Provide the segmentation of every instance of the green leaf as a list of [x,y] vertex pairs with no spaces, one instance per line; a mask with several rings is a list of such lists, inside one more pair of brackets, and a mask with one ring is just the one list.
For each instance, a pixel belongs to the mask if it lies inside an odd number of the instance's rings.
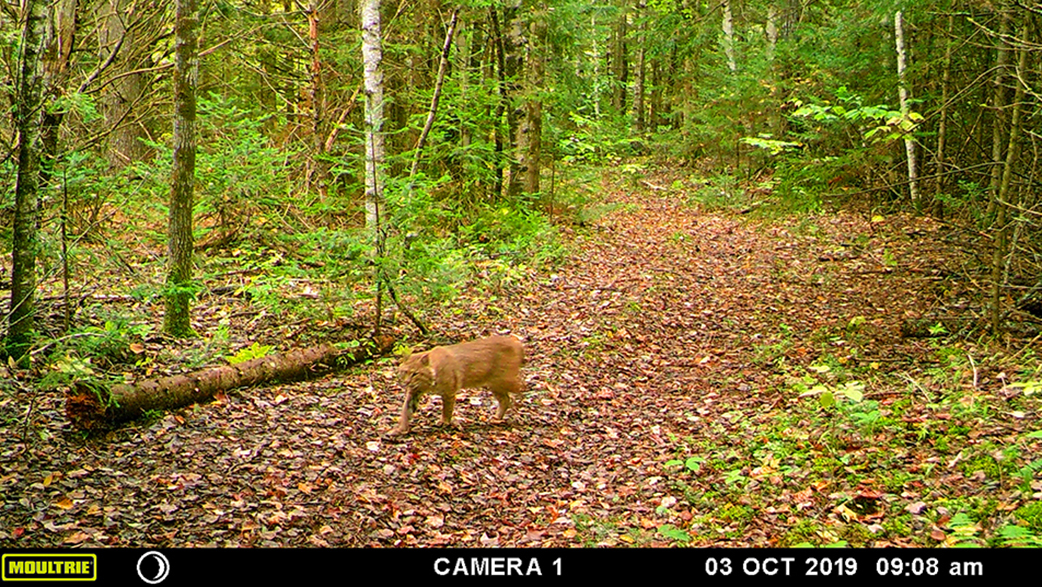
[[259,345],[255,342],[251,346],[241,349],[234,355],[227,357],[229,364],[234,365],[258,358],[267,356],[273,347],[269,345]]
[[1042,391],[1042,381],[1038,381],[1033,380],[1031,381],[1010,383],[1010,387],[1023,389],[1025,396],[1030,396],[1037,392]]
[[701,464],[706,461],[704,457],[692,456],[694,457],[690,457],[685,461],[684,466],[688,469],[694,472],[698,472],[701,468]]
[[821,394],[819,401],[821,407],[826,408],[830,408],[834,406],[836,402],[834,395],[830,392],[826,392]]
[[658,533],[669,539],[681,542],[690,542],[692,539],[689,533],[670,524],[665,524],[658,527]]
[[848,382],[842,386],[841,391],[843,395],[855,402],[861,402],[863,399],[864,384],[857,382]]

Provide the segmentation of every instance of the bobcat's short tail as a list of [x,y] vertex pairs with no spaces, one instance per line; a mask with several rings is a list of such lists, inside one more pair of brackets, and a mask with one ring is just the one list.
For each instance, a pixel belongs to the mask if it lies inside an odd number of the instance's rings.
[[527,364],[528,360],[527,354],[525,351],[524,343],[524,339],[520,336],[512,332],[509,336],[521,343],[522,352],[521,363],[522,365]]

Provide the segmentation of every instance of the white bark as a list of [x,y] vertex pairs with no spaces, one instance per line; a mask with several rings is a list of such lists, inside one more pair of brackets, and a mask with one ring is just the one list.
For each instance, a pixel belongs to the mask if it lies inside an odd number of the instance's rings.
[[382,54],[380,23],[380,0],[363,0],[361,8],[362,48],[364,72],[366,143],[365,173],[366,227],[370,235],[377,255],[382,252],[382,239],[380,227],[380,219],[383,197],[381,191],[381,174],[385,157],[385,138],[382,131],[383,122],[384,90],[383,72],[381,68]]
[[729,70],[734,73],[737,69],[734,45],[734,34],[733,17],[730,4],[730,0],[723,0],[722,4],[723,14],[723,21],[722,26],[724,38],[723,39],[723,44]]
[[767,13],[766,32],[768,41],[767,56],[768,61],[773,63],[779,36],[777,25],[777,10],[773,2],[768,6]]
[[[902,11],[896,11],[895,16],[895,36],[896,44],[900,110],[904,121],[909,119],[909,93],[907,87],[905,71],[906,71],[907,57],[905,48]],[[914,140],[909,131],[905,135],[904,142],[907,159],[910,197],[916,210],[920,210],[921,204],[918,188],[917,166]]]

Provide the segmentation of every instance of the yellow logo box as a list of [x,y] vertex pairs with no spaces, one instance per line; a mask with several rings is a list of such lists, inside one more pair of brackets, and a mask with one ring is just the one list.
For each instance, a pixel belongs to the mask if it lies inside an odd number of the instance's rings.
[[95,581],[97,577],[97,558],[95,554],[4,554],[2,558],[2,581]]

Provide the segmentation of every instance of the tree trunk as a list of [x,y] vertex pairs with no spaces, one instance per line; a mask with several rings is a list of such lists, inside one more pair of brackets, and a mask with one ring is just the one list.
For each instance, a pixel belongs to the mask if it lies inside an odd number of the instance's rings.
[[52,11],[50,3],[40,0],[25,0],[24,7],[25,20],[22,31],[14,117],[17,136],[15,150],[18,156],[13,226],[11,296],[6,351],[9,356],[20,360],[28,354],[34,324],[39,211],[39,197],[42,147],[41,116],[43,109],[44,76],[41,65],[46,49],[50,44]]
[[493,6],[489,8],[489,18],[491,29],[491,40],[492,50],[490,54],[491,67],[496,80],[500,98],[496,103],[493,132],[495,159],[495,180],[492,191],[493,197],[498,199],[502,195],[504,180],[504,164],[503,157],[504,145],[502,127],[503,117],[506,110],[508,100],[506,91],[504,45],[497,7]]
[[[1023,45],[1019,50],[1019,55],[1015,78],[1017,82],[1013,101],[1007,150],[998,192],[995,201],[997,211],[995,225],[997,232],[995,236],[992,260],[992,286],[991,323],[993,334],[998,334],[1001,328],[1002,310],[1002,287],[1005,280],[1005,270],[1009,236],[1009,220],[1007,210],[1011,206],[1016,208],[1017,202],[1011,202],[1010,197],[1013,173],[1019,154],[1021,129],[1022,104],[1025,93],[1024,81],[1027,77],[1029,48]],[[1030,37],[1032,16],[1028,13],[1024,18],[1022,39],[1026,42]]]
[[381,215],[383,207],[382,175],[385,158],[385,137],[383,132],[384,112],[384,79],[381,65],[382,55],[380,0],[363,0],[361,7],[363,70],[365,93],[365,127],[366,131],[365,186],[366,227],[371,246],[371,257],[374,261],[376,291],[374,333],[379,335],[381,325],[383,280],[380,265],[384,252],[384,240]]
[[656,131],[663,122],[662,88],[663,84],[663,77],[661,64],[662,58],[652,59],[651,72],[651,85],[650,100],[648,118],[650,130]]
[[439,61],[439,66],[427,118],[424,126],[414,148],[415,153],[409,176],[410,191],[413,181],[418,171],[422,151],[435,120],[446,72],[448,65],[452,43],[458,21],[458,9],[452,13]]
[[628,28],[627,23],[627,7],[628,0],[619,0],[617,18],[613,31],[611,55],[612,59],[612,73],[613,83],[612,106],[617,116],[625,113],[628,76],[628,67],[626,36]]
[[349,366],[386,353],[391,347],[391,340],[385,340],[380,343],[369,342],[349,351],[341,351],[329,344],[303,349],[292,350],[284,354],[262,357],[234,365],[209,368],[191,373],[144,381],[131,385],[122,384],[100,389],[83,384],[76,385],[66,399],[66,415],[77,430],[93,430],[134,419],[151,410],[168,410],[209,401],[219,392],[241,387],[303,379],[312,374]]
[[[273,133],[277,122],[275,114],[279,111],[278,90],[278,50],[270,37],[272,33],[266,33],[260,38],[264,40],[257,45],[257,57],[258,65],[254,73],[254,82],[257,88],[255,98],[260,107],[260,111],[267,115],[263,127],[265,133]],[[273,12],[273,0],[258,0],[255,10],[265,19],[270,19]]]
[[935,160],[935,176],[932,215],[940,220],[944,214],[942,197],[946,189],[946,159],[948,105],[950,94],[950,87],[953,39],[952,34],[954,27],[954,14],[948,14],[947,34],[941,84],[941,101],[938,118],[937,142]]
[[[473,28],[465,28],[464,23],[458,23],[456,35],[457,58],[456,62],[460,64],[458,68],[459,74],[459,98],[461,104],[466,104],[470,97],[471,85],[470,78],[473,65],[472,61],[474,57],[472,50],[475,40],[475,32]],[[472,134],[472,126],[461,118],[459,128],[459,146],[465,151],[471,144],[473,139]]]
[[643,134],[646,130],[645,107],[646,50],[647,41],[646,37],[648,16],[647,11],[646,0],[638,0],[637,6],[638,32],[638,48],[635,69],[634,98],[634,129],[637,135]]
[[543,103],[542,98],[545,70],[545,49],[548,26],[546,20],[548,13],[546,6],[542,4],[532,13],[528,43],[528,59],[527,68],[528,78],[527,99],[525,107],[526,124],[527,128],[523,167],[525,172],[524,181],[524,194],[533,195],[540,193],[540,182],[542,149]]
[[138,37],[137,21],[141,12],[131,12],[128,0],[107,0],[104,4],[103,22],[98,30],[99,60],[103,63],[111,61],[117,73],[110,82],[103,87],[99,105],[107,126],[113,129],[104,154],[113,169],[120,169],[129,163],[142,160],[148,151],[141,141],[146,135],[141,124],[132,119],[132,108],[142,98],[146,85],[142,73],[131,73],[140,66],[129,56],[134,54]]
[[769,63],[773,64],[776,53],[777,44],[779,36],[778,27],[777,28],[778,14],[776,4],[776,0],[771,0],[767,10],[767,17],[765,29],[768,43],[766,56]]
[[48,105],[43,108],[41,119],[42,146],[41,161],[41,184],[47,184],[50,180],[56,162],[59,157],[59,145],[61,124],[65,114],[64,109],[54,107],[54,98],[64,91],[69,73],[68,67],[75,40],[77,6],[78,0],[59,0],[53,3],[54,28],[48,39],[48,45],[43,56],[44,102]]
[[779,36],[778,25],[778,12],[776,6],[776,0],[771,0],[767,13],[766,32],[768,44],[767,51],[768,68],[770,79],[770,90],[771,102],[769,108],[769,126],[772,138],[781,139],[784,133],[784,118],[782,114],[783,101],[780,87],[781,77],[775,58]]
[[[598,43],[598,35],[593,33],[590,37],[592,46],[592,50],[589,54],[592,64],[592,79],[596,80],[601,78],[601,65],[602,55]],[[599,84],[594,84],[592,99],[595,116],[599,118],[601,115],[601,94]],[[590,21],[590,30],[597,31],[597,12],[591,11]],[[609,48],[609,57],[611,52]]]
[[324,194],[328,177],[328,165],[324,159],[325,149],[325,97],[322,74],[322,66],[319,41],[319,28],[320,4],[319,0],[310,0],[307,12],[309,27],[309,39],[311,58],[310,70],[309,99],[311,103],[311,154],[307,176],[309,186],[317,186],[320,192]]
[[997,53],[993,86],[994,91],[992,108],[994,115],[992,133],[992,165],[989,187],[990,198],[987,210],[987,218],[993,218],[996,211],[998,193],[1001,180],[1003,156],[1003,143],[1005,111],[1005,72],[1009,62],[1009,48],[1007,39],[1009,34],[1010,26],[1008,8],[1003,1],[1000,6],[1000,27],[996,41],[997,45]]
[[175,20],[175,46],[173,159],[168,232],[168,265],[165,296],[164,333],[176,337],[186,337],[193,333],[190,323],[190,303],[194,295],[192,277],[194,178],[196,151],[195,127],[196,123],[196,92],[199,66],[197,28],[198,24],[198,0],[177,0]]
[[[909,121],[909,94],[905,71],[907,60],[904,38],[903,16],[901,11],[897,11],[894,18],[895,28],[895,35],[900,109],[903,120]],[[904,141],[907,161],[910,199],[916,212],[920,212],[922,207],[918,187],[917,164],[914,139],[910,130],[905,132]]]
[[511,139],[508,178],[506,190],[508,199],[516,199],[522,194],[523,178],[527,170],[523,167],[528,133],[527,120],[524,116],[523,103],[524,50],[527,43],[524,32],[524,13],[521,9],[520,0],[516,0],[513,4],[504,9],[504,18],[505,30],[502,36],[504,61],[503,66],[503,78],[505,82],[506,110],[508,135]]
[[723,14],[722,27],[723,36],[722,43],[729,71],[736,72],[737,66],[735,51],[734,34],[734,26],[730,0],[723,0],[722,3]]

